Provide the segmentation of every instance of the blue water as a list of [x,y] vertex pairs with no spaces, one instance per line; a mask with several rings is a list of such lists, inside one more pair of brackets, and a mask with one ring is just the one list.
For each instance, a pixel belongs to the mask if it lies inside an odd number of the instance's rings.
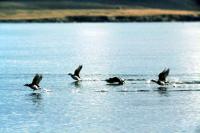
[[[16,133],[61,133],[65,132],[74,133],[144,133],[172,133],[176,132],[181,133],[196,133],[200,132],[200,31],[200,23],[102,23],[93,23],[47,24],[35,24],[0,24],[0,132],[5,133],[15,132]],[[167,86],[167,91],[159,91],[158,85],[150,83],[150,79],[156,79],[159,72],[163,70],[166,66],[171,69],[168,79],[173,83]],[[23,84],[31,82],[35,73],[43,73],[43,79],[41,84],[43,91],[35,92],[23,86]],[[81,72],[82,82],[76,83],[66,74],[73,71],[79,64],[83,64],[83,68]],[[122,86],[115,86],[107,85],[103,80],[113,76],[118,76],[126,79],[126,83]],[[44,90],[52,90],[48,93]]]

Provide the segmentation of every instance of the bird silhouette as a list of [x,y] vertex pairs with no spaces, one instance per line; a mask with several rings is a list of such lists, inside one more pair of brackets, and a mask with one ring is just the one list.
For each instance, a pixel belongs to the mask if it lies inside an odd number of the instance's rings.
[[111,84],[114,84],[123,85],[125,81],[124,79],[117,77],[113,77],[111,78],[105,80],[105,81]]
[[164,69],[158,76],[158,80],[150,80],[153,82],[158,84],[159,85],[164,86],[162,85],[167,85],[169,83],[166,79],[169,74],[170,70],[169,67],[168,69]]
[[33,79],[32,82],[33,83],[23,85],[26,86],[34,90],[38,90],[41,89],[39,85],[39,84],[41,81],[43,77],[41,74],[36,74]]
[[80,66],[74,71],[74,74],[70,73],[67,75],[70,75],[74,80],[79,81],[81,80],[80,76],[80,72],[82,68],[82,65],[78,65]]

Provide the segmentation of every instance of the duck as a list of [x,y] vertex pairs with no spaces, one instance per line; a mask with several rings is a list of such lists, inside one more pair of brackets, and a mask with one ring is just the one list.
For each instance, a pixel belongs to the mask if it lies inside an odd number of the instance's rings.
[[39,84],[41,81],[43,77],[41,74],[36,74],[33,79],[32,82],[33,83],[23,85],[30,88],[33,90],[38,90],[42,88],[39,86]]
[[125,80],[119,77],[113,77],[111,78],[105,80],[105,81],[111,84],[115,84],[122,85],[125,83]]
[[170,82],[166,81],[167,76],[169,75],[170,69],[168,68],[166,69],[164,69],[160,74],[159,72],[158,79],[159,80],[151,80],[151,82],[157,83],[159,85],[163,86],[168,84]]
[[81,71],[83,66],[81,65],[77,66],[79,67],[74,71],[74,74],[70,73],[67,74],[70,75],[72,79],[77,80],[75,81],[80,81],[81,80],[80,75],[80,71]]

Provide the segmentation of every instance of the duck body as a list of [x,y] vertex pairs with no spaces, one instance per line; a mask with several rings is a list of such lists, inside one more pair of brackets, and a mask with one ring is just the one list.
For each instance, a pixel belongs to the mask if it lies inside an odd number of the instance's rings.
[[37,90],[41,89],[39,85],[39,84],[42,79],[42,75],[36,74],[34,78],[33,79],[32,83],[23,85],[30,88],[33,90]]
[[125,81],[124,79],[118,77],[114,77],[112,78],[106,79],[105,81],[111,84],[114,84],[123,85]]
[[170,84],[169,83],[166,79],[169,74],[170,70],[169,67],[168,69],[164,69],[160,74],[159,72],[158,79],[159,80],[151,80],[151,82],[157,83],[157,84],[162,86],[166,85]]
[[153,82],[158,84],[159,85],[163,86],[168,84],[170,82],[164,81],[156,80],[158,81],[154,80],[150,80]]
[[77,80],[75,81],[80,81],[82,79],[80,77],[75,75],[71,73],[67,74],[70,75],[72,79]]
[[75,81],[80,81],[81,80],[80,76],[80,72],[82,68],[82,65],[78,65],[80,66],[74,71],[74,74],[70,73],[67,75],[70,75],[72,79],[77,80]]
[[31,84],[27,84],[23,85],[26,86],[32,89],[33,90],[37,90],[41,89],[40,86]]

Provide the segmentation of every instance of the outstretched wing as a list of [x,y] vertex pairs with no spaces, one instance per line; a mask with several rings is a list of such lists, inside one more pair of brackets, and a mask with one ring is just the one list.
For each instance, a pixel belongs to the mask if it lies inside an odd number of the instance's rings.
[[32,81],[32,85],[36,85],[38,80],[40,77],[40,75],[38,74],[36,74],[33,79]]
[[74,71],[74,75],[79,77],[80,78],[79,74],[82,68],[82,65],[78,65],[80,66]]
[[158,75],[160,76],[158,76],[160,81],[166,81],[166,77],[169,75],[170,69],[168,68],[169,69],[165,69]]
[[42,75],[39,75],[39,77],[36,83],[37,86],[39,86],[39,84],[43,77]]

